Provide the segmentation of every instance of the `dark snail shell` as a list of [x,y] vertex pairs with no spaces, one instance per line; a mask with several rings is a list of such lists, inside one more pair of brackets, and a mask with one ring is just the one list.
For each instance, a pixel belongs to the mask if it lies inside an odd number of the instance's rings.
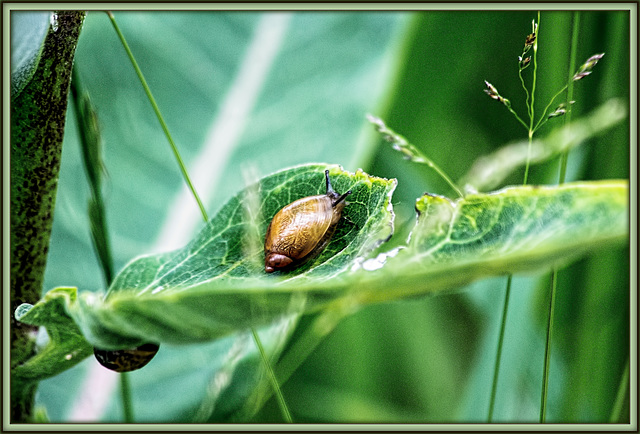
[[159,345],[152,343],[147,343],[134,348],[119,350],[105,350],[94,348],[94,354],[99,363],[103,366],[111,370],[118,372],[127,372],[139,369],[147,365],[159,350]]
[[265,240],[265,271],[269,273],[279,270],[287,270],[297,266],[320,253],[326,246],[330,240],[341,217],[343,209],[346,205],[345,199],[352,191],[340,195],[333,190],[329,177],[329,171],[325,169],[326,187],[326,194],[306,197],[295,201],[281,209],[273,218],[267,230]]

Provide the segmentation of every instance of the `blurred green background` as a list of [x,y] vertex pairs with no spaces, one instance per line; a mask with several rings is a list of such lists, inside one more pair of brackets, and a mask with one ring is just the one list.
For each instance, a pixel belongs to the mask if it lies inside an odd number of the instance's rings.
[[[425,191],[452,196],[446,184],[425,167],[407,162],[380,140],[364,117],[368,112],[380,116],[457,180],[477,158],[512,141],[526,139],[526,132],[505,108],[485,95],[483,79],[490,81],[524,118],[526,101],[517,74],[517,60],[537,11],[311,12],[141,12],[114,13],[147,79],[210,215],[246,183],[246,173],[261,176],[292,165],[313,162],[337,163],[352,171],[361,168],[372,175],[399,179],[394,201],[397,239],[403,240],[414,218],[413,201]],[[368,306],[342,322],[282,387],[295,422],[486,422],[506,277],[480,281],[454,294]],[[183,188],[178,168],[146,97],[105,13],[89,12],[80,39],[75,64],[98,112],[104,143],[104,159],[108,177],[105,198],[116,271],[138,255],[181,247],[201,226],[198,208]],[[629,256],[627,247],[599,251],[560,271],[551,361],[547,422],[608,422],[629,353]],[[163,347],[150,365],[131,374],[137,422],[189,422],[202,413],[210,421],[224,421],[244,401],[258,362],[251,356],[234,372],[223,372],[220,359],[235,343],[233,338],[201,346]],[[514,277],[494,419],[500,422],[537,422],[539,411],[550,278],[546,274]],[[102,276],[91,246],[86,210],[89,193],[82,166],[73,109],[70,104],[45,288],[73,284],[81,290],[103,289]],[[580,12],[577,66],[594,53],[606,53],[591,75],[575,84],[574,120],[615,96],[629,101],[629,12]],[[115,377],[90,358],[73,369],[40,384],[37,398],[54,421],[122,421]],[[536,103],[539,112],[573,72],[568,71],[573,12],[541,12]],[[629,121],[571,151],[567,180],[629,178]],[[557,183],[558,165],[556,161],[531,168],[530,183]],[[252,422],[282,422],[280,412],[272,398]],[[303,317],[291,343],[312,323],[313,317]],[[562,118],[547,123],[540,135],[562,124]],[[508,180],[508,185],[521,183],[522,171]],[[225,374],[221,395],[211,392]],[[530,66],[523,75],[529,80],[533,70]]]

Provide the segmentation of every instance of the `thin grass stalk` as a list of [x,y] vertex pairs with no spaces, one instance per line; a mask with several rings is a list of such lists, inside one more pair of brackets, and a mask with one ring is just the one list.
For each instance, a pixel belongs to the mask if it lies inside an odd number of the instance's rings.
[[507,280],[507,284],[503,309],[499,336],[494,371],[490,400],[488,418],[488,423],[492,422],[499,374],[502,353],[508,308],[513,276],[509,275]]
[[533,72],[531,94],[531,100],[529,108],[530,120],[528,138],[527,158],[523,182],[523,186],[527,184],[530,164],[530,156],[534,130],[535,112],[535,95],[537,72],[538,64],[537,59],[538,43],[539,39],[538,35],[539,33],[540,11],[538,11],[536,24],[534,33],[535,35],[535,40],[533,46]]
[[629,381],[630,368],[629,359],[627,359],[620,383],[618,389],[612,410],[609,422],[612,423],[620,423],[623,407],[628,395]]
[[555,269],[551,277],[551,291],[549,299],[548,318],[546,337],[545,354],[544,361],[542,390],[541,394],[540,417],[539,416],[540,423],[545,423],[546,421],[547,399],[548,391],[550,360],[550,355],[551,337],[553,328],[554,314],[553,316],[556,298],[557,274]]
[[[166,123],[139,66],[131,50],[112,13],[107,10],[107,14],[130,60],[158,119],[172,150],[181,171],[184,180],[197,203],[205,223],[209,220],[204,206],[196,190],[191,181],[178,149],[170,133]],[[273,369],[264,351],[263,347],[256,329],[252,327],[251,329],[253,336],[255,342],[266,370],[271,373],[269,379],[275,392],[279,397],[278,402],[284,415],[288,422],[292,422],[289,410],[284,399],[280,388],[273,373]]]
[[[303,334],[294,342],[286,354],[282,357],[277,366],[275,374],[282,383],[285,383],[298,368],[310,355],[318,346],[322,342],[326,336],[330,334],[349,313],[339,310],[328,310],[324,311],[317,316],[311,326],[307,328]],[[261,408],[271,396],[272,390],[263,391],[257,389],[254,393],[259,396],[256,408]]]
[[[366,117],[376,128],[386,141],[390,143],[393,149],[403,154],[406,159],[415,163],[425,164],[435,171],[458,195],[461,198],[465,197],[462,191],[443,170],[431,159],[420,151],[404,137],[397,133],[386,125],[383,120],[370,114]],[[511,111],[516,115],[515,112]]]
[[[530,117],[531,115],[529,105],[530,94],[528,89],[526,86],[523,75],[522,74],[523,69],[519,68],[519,77],[521,85],[526,95],[525,104],[527,108],[527,112]],[[520,122],[524,125],[524,127],[528,129],[528,126],[518,117],[517,117]],[[514,110],[510,110],[513,114],[517,116],[517,115]]]
[[[576,69],[577,49],[579,32],[580,12],[576,11],[574,14],[572,22],[572,31],[571,48],[568,74],[571,76]],[[565,182],[568,159],[568,150],[561,155],[560,167],[559,182],[561,184]],[[573,99],[574,89],[574,80],[570,80],[567,86],[567,91],[566,106],[570,108],[570,103]],[[564,121],[567,126],[570,123],[572,115],[571,110],[567,110],[566,116]]]
[[[556,267],[552,272],[551,277],[551,289],[547,327],[544,364],[543,371],[543,383],[541,397],[540,422],[545,424],[547,404],[550,362],[551,340],[553,331],[554,315],[554,309],[557,292],[558,271]],[[576,11],[573,16],[572,25],[571,50],[570,54],[568,75],[571,76],[575,70],[575,66],[577,55],[577,50],[580,16],[580,12]],[[566,170],[568,158],[568,151],[566,151],[560,156],[559,184],[564,184],[566,177]],[[566,106],[569,107],[573,97],[574,80],[570,80],[568,84],[563,90],[567,88],[567,93]],[[568,110],[564,121],[565,125],[569,125],[571,120],[571,110]]]
[[75,65],[72,70],[71,94],[77,120],[84,167],[91,193],[88,209],[88,215],[91,228],[92,242],[101,267],[105,284],[107,288],[112,284],[114,269],[107,224],[105,207],[102,192],[102,177],[104,173],[101,151],[101,137],[96,113],[88,94],[84,89],[81,78]]
[[[528,140],[527,158],[523,180],[523,185],[527,184],[530,161],[530,155],[534,130],[534,120],[535,114],[534,109],[536,76],[537,72],[537,53],[540,13],[538,10],[537,19],[533,29],[533,33],[535,37],[533,48],[534,52],[533,57],[533,74],[532,89],[530,93],[527,89],[522,74],[522,69],[519,69],[519,77],[526,94],[527,111],[529,115]],[[513,276],[510,274],[507,279],[507,283],[499,336],[492,385],[488,415],[488,421],[492,422],[501,360],[509,301]],[[517,119],[524,124],[522,120],[516,115]],[[508,107],[511,112],[515,114],[509,105]]]
[[197,203],[205,222],[208,220],[207,214],[203,204],[200,199],[189,177],[185,166],[175,143],[170,133],[167,125],[154,98],[143,74],[137,63],[133,54],[112,13],[108,10],[107,13],[118,36],[128,56],[139,79],[148,98],[172,149],[173,154],[178,164],[184,180],[188,186],[193,196]]
[[543,111],[543,113],[540,117],[536,125],[533,130],[536,131],[543,125],[547,122],[549,118],[546,115],[549,109],[557,97],[566,90],[567,90],[568,86],[569,85],[566,85],[556,93],[552,98]]
[[[287,423],[293,423],[291,415],[285,401],[282,393],[279,387],[277,388],[273,388],[283,417]],[[258,347],[260,353],[263,360],[268,360],[267,354],[265,352],[260,339],[255,328],[252,328],[252,333],[255,341]],[[266,363],[265,366],[269,377],[272,384],[278,384],[276,376],[270,364],[271,363]]]

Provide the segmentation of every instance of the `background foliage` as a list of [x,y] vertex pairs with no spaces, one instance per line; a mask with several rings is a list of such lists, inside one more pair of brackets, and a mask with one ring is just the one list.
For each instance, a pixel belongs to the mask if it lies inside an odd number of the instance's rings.
[[[526,134],[505,108],[482,93],[486,78],[524,114],[524,97],[517,75],[517,59],[536,12],[455,12],[435,11],[415,13],[366,12],[302,12],[290,14],[235,12],[124,12],[115,14],[154,93],[211,216],[244,185],[243,170],[263,175],[295,164],[318,161],[340,164],[352,172],[361,167],[373,175],[399,179],[394,199],[398,239],[414,219],[413,203],[425,191],[449,195],[453,194],[430,170],[404,161],[380,141],[364,117],[369,112],[379,115],[455,178],[461,177],[476,158]],[[482,422],[486,417],[505,278],[481,281],[456,294],[369,306],[345,320],[294,374],[283,390],[296,422]],[[75,61],[98,112],[104,140],[107,216],[117,271],[137,255],[168,250],[183,245],[199,229],[199,210],[186,193],[162,132],[105,14],[95,12],[87,15]],[[607,422],[629,351],[629,258],[626,248],[602,250],[561,271],[553,340],[548,421]],[[193,421],[205,413],[211,390],[234,342],[229,339],[204,345],[164,346],[149,366],[131,375],[137,421]],[[512,293],[495,415],[497,421],[525,422],[538,420],[549,276],[516,276]],[[84,291],[105,287],[92,250],[86,209],[89,192],[82,167],[73,111],[69,113],[45,288],[74,284]],[[597,52],[607,52],[593,74],[575,85],[574,120],[612,97],[629,98],[629,14],[625,12],[581,12],[578,63]],[[77,367],[40,384],[37,398],[55,422],[83,419],[115,421],[122,420],[113,376],[90,358]],[[570,154],[568,180],[628,178],[628,121],[590,141]],[[543,11],[540,23],[538,101],[545,103],[566,81],[572,13]],[[255,358],[248,357],[238,367],[211,419],[220,420],[236,406],[255,374]],[[533,167],[530,183],[556,183],[557,163]],[[281,421],[275,402],[270,400],[254,421]],[[290,342],[310,324],[311,317],[303,317]],[[520,173],[508,180],[508,185],[522,182]]]

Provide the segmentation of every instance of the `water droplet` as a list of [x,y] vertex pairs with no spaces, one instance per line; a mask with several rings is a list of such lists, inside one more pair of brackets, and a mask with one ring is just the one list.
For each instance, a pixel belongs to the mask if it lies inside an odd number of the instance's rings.
[[53,31],[56,32],[58,31],[59,26],[58,17],[57,13],[52,13],[51,17],[50,18],[50,23]]
[[398,247],[384,253],[380,253],[376,258],[372,258],[365,261],[361,263],[356,263],[357,267],[352,268],[354,272],[357,269],[362,268],[367,271],[373,271],[382,268],[385,264],[388,258],[396,256],[401,248]]

